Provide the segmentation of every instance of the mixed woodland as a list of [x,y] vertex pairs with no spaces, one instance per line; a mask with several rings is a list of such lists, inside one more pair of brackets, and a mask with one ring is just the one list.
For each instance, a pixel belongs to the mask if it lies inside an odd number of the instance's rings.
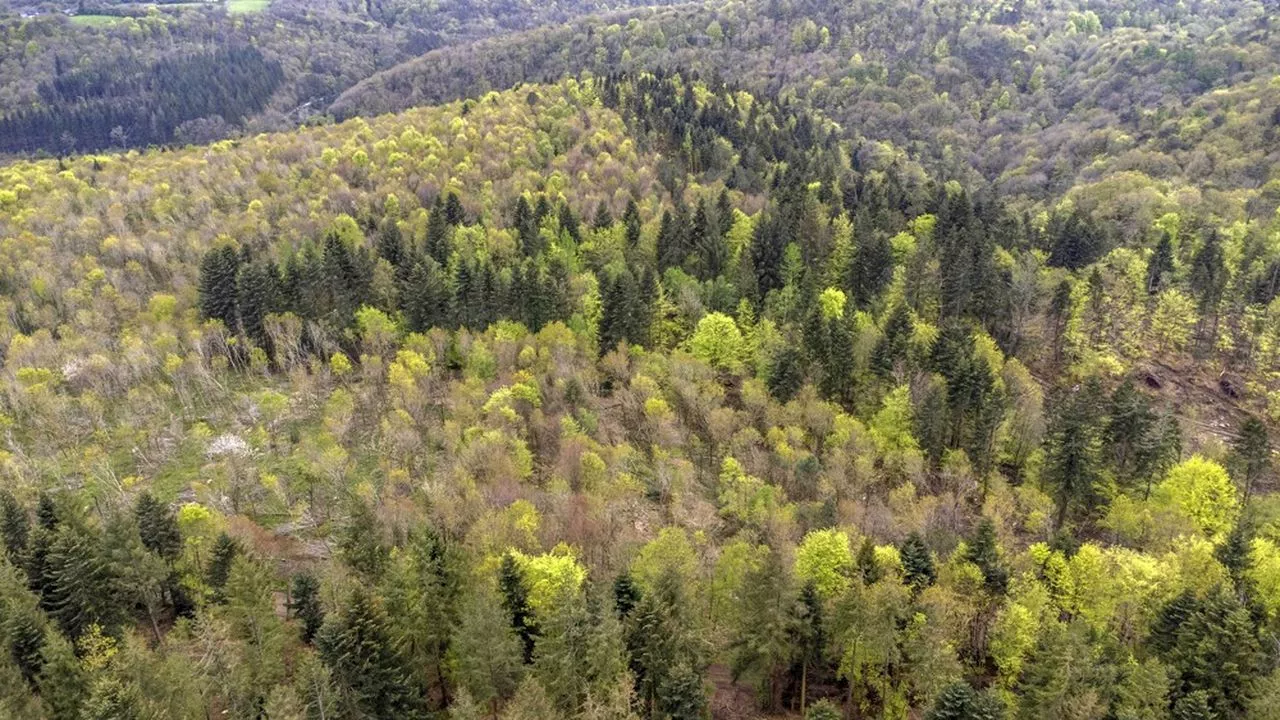
[[[25,109],[0,118],[5,140],[106,128],[111,112],[225,120],[199,139],[157,120],[149,149],[72,153],[135,143],[28,144],[0,172],[0,717],[84,720],[175,718],[683,719],[764,717],[953,720],[1274,720],[1280,710],[1280,503],[1272,444],[1280,413],[1280,88],[1271,18],[1258,2],[729,2],[627,10],[547,3],[519,22],[503,2],[331,8],[374,18],[358,33],[315,9],[316,33],[408,41],[385,56],[388,69],[333,65],[331,114],[281,132],[248,132],[304,82],[288,45],[290,0],[258,18],[156,13],[91,30],[51,17],[3,21],[5,54],[47,31],[27,57],[41,72],[0,81]],[[134,58],[112,70],[58,66],[78,36]],[[444,45],[396,67],[411,35],[452,11]],[[230,62],[261,83],[202,81]]]

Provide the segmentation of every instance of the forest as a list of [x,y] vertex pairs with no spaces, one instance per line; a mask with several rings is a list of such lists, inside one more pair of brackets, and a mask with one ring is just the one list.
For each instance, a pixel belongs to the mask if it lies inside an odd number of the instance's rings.
[[[621,10],[613,4],[547,3],[517,22],[515,2],[314,6],[318,55],[356,33],[327,12],[374,17],[369,42],[439,22],[442,45],[384,71],[333,64],[334,118],[256,127],[301,77],[283,46],[290,0],[278,0],[260,19],[229,20],[217,10],[129,20],[91,30],[39,15],[2,27],[47,33],[53,47],[83,33],[130,62],[60,65],[59,53],[26,55],[50,74],[7,78],[0,91],[38,98],[0,121],[0,136],[21,152],[0,167],[0,718],[68,720],[252,719],[597,720],[1280,720],[1280,496],[1274,448],[1280,403],[1280,86],[1270,18],[1256,2],[730,2]],[[149,118],[153,139],[112,134],[111,112]],[[190,137],[171,121],[213,114],[229,123]],[[76,142],[51,149],[36,139],[60,122]],[[135,23],[167,48],[127,42]]]

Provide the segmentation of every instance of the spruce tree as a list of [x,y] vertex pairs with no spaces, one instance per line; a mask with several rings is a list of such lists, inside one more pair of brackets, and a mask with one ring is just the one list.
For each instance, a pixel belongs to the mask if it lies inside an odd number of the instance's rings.
[[634,199],[629,199],[623,216],[625,241],[627,250],[630,251],[638,247],[641,237],[641,220],[639,214],[638,207]]
[[917,593],[927,587],[931,586],[936,580],[936,570],[932,555],[921,536],[915,532],[911,532],[899,549],[900,555],[904,571],[904,580]]
[[446,212],[438,203],[432,209],[429,215],[424,244],[424,249],[428,257],[435,261],[438,266],[447,266],[452,249],[451,244],[453,233],[452,225],[448,220]]
[[1100,463],[1101,449],[1098,392],[1097,385],[1091,382],[1058,398],[1048,435],[1045,476],[1057,504],[1055,527],[1061,530],[1073,514],[1086,516],[1099,506],[1102,496]]
[[1146,273],[1146,288],[1148,293],[1154,295],[1164,288],[1170,275],[1174,272],[1174,258],[1171,235],[1167,231],[1162,233],[1159,241],[1148,263]]
[[388,619],[379,599],[358,585],[337,614],[326,622],[317,636],[316,644],[321,658],[331,671],[334,682],[339,686],[349,706],[349,715],[379,718],[416,717],[421,707],[420,693],[411,680],[411,670],[396,651]]
[[974,690],[967,682],[956,682],[946,687],[938,697],[926,715],[924,720],[999,720],[1004,716],[998,702]]
[[610,228],[614,223],[614,219],[610,211],[608,206],[604,201],[600,201],[597,206],[592,222],[592,228],[598,231]]
[[455,659],[453,676],[460,690],[466,692],[475,702],[488,708],[490,717],[496,715],[499,705],[515,693],[523,673],[523,644],[511,625],[509,614],[503,606],[501,599],[491,591],[482,590],[462,604],[461,616],[452,650]]
[[1001,563],[994,523],[988,518],[983,518],[968,541],[964,558],[981,569],[986,590],[993,595],[1001,596],[1006,592],[1009,578],[1008,570]]
[[228,244],[222,244],[206,252],[201,263],[199,277],[199,293],[201,314],[206,318],[221,321],[230,332],[238,332],[238,277],[240,258],[234,247]]
[[305,572],[294,575],[290,589],[288,606],[289,612],[300,624],[300,636],[304,643],[311,644],[324,623],[325,613],[319,599],[320,584],[313,574]]
[[789,403],[803,385],[805,380],[802,352],[791,344],[781,349],[775,357],[767,378],[767,386],[772,397],[780,403]]
[[535,643],[539,631],[528,601],[528,588],[522,571],[513,555],[509,553],[503,557],[499,573],[499,588],[502,595],[503,606],[507,611],[512,628],[522,642],[524,663],[529,664],[533,662]]
[[176,517],[173,512],[159,502],[148,492],[144,491],[135,503],[134,514],[143,546],[171,564],[181,554],[182,540]]
[[629,617],[634,609],[639,603],[641,596],[640,590],[629,573],[624,571],[616,577],[613,586],[614,605],[615,611],[620,619],[625,620]]
[[1249,415],[1240,427],[1238,437],[1232,442],[1231,466],[1241,487],[1245,500],[1250,499],[1258,482],[1266,477],[1270,471],[1272,450],[1270,444],[1269,434],[1265,424],[1255,416]]
[[383,541],[381,525],[373,511],[366,503],[360,500],[354,500],[351,504],[351,512],[339,536],[339,547],[343,561],[353,570],[367,580],[378,580],[382,575],[389,559],[389,549]]
[[57,530],[49,550],[46,567],[48,590],[46,597],[49,612],[68,638],[77,639],[94,624],[108,633],[112,632],[123,615],[119,599],[120,590],[118,574],[106,556],[96,536],[81,529],[63,525]]
[[26,510],[7,489],[0,489],[0,538],[3,542],[6,555],[15,566],[20,564],[26,553],[31,529]]
[[765,699],[765,710],[775,714],[782,709],[783,697],[794,652],[798,649],[793,643],[792,632],[796,625],[795,602],[789,574],[777,550],[771,550],[760,565],[744,578],[741,590],[740,623],[733,641],[734,651],[732,669],[735,681],[747,673],[754,677],[761,697]]
[[212,591],[215,602],[221,602],[223,595],[223,590],[229,577],[234,560],[241,553],[241,548],[238,542],[224,532],[216,539],[213,547],[210,561],[206,570],[206,583]]
[[466,219],[466,215],[465,210],[456,192],[450,191],[445,198],[443,218],[451,226],[456,227],[465,223]]
[[870,364],[872,371],[882,378],[889,378],[896,369],[907,360],[908,349],[913,329],[909,309],[905,303],[899,303],[894,306],[885,322],[883,333],[873,349]]

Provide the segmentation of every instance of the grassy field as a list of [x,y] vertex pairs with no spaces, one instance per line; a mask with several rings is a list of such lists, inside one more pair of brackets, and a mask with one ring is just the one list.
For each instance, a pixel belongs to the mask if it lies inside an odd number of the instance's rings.
[[229,13],[241,13],[260,12],[266,10],[270,3],[270,0],[227,0],[226,8]]

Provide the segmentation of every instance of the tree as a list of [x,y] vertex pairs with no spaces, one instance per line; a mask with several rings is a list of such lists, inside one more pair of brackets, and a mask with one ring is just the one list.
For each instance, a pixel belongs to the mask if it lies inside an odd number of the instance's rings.
[[[1185,712],[1202,712],[1205,704],[1213,713],[1209,715],[1187,715],[1193,717],[1242,718],[1253,686],[1266,670],[1265,659],[1254,624],[1248,611],[1233,592],[1219,586],[1202,599],[1187,592],[1171,601],[1162,608],[1152,628],[1151,645],[1173,671],[1174,681],[1171,691],[1174,708],[1182,707]],[[1203,702],[1200,698],[1186,699],[1203,692]]]
[[1058,399],[1056,412],[1048,433],[1045,478],[1054,495],[1057,507],[1055,525],[1060,531],[1073,515],[1088,515],[1102,503],[1101,472],[1100,465],[1101,441],[1098,420],[1097,384],[1091,382],[1080,388],[1067,392]]
[[1172,468],[1164,480],[1156,489],[1156,500],[1162,504],[1173,509],[1193,523],[1202,533],[1211,538],[1225,537],[1233,528],[1239,509],[1239,500],[1235,486],[1226,471],[1218,464],[1197,454]]
[[1266,477],[1270,470],[1272,453],[1268,431],[1264,423],[1251,414],[1240,426],[1239,435],[1232,443],[1231,464],[1242,487],[1244,502],[1248,502],[1258,481]]
[[456,665],[455,677],[460,687],[477,703],[489,708],[490,715],[496,715],[499,705],[514,694],[522,676],[524,647],[520,638],[512,627],[509,613],[495,593],[482,591],[462,605],[460,622],[451,651]]
[[931,585],[936,581],[936,570],[932,555],[919,533],[912,532],[898,549],[904,569],[904,580],[916,593]]
[[288,607],[290,614],[301,623],[300,635],[303,642],[308,644],[312,643],[323,624],[325,615],[319,596],[320,585],[318,580],[309,573],[303,572],[294,575],[290,589]]
[[98,538],[94,535],[64,524],[56,532],[47,557],[47,589],[45,600],[47,608],[67,637],[74,639],[79,637],[92,626],[98,626],[111,633],[122,618],[122,608],[118,601],[118,574],[105,555]]
[[380,600],[358,585],[336,615],[327,620],[318,635],[316,644],[321,657],[332,673],[348,707],[348,713],[357,716],[367,715],[379,718],[414,717],[421,705],[418,689],[411,681],[411,672],[395,649],[388,621]]
[[776,356],[770,369],[767,381],[769,391],[773,398],[782,403],[790,402],[803,385],[805,380],[802,351],[795,347],[789,345],[780,350]]
[[529,665],[533,662],[535,642],[539,632],[538,626],[529,603],[529,590],[523,572],[512,553],[507,553],[503,558],[499,573],[499,587],[504,607],[507,611],[511,627],[522,643],[524,663]]
[[1003,716],[1002,709],[997,701],[974,690],[968,683],[958,682],[950,685],[943,691],[925,716],[925,720],[1000,720]]
[[627,630],[627,645],[636,682],[637,696],[647,715],[675,720],[695,720],[704,716],[706,699],[702,685],[705,651],[691,624],[681,576],[675,567],[668,565],[659,576],[653,591],[645,594],[629,619]]
[[199,292],[201,313],[206,318],[221,321],[229,331],[235,332],[239,331],[238,314],[238,276],[240,259],[236,248],[229,244],[222,244],[206,252],[201,263],[199,278]]
[[732,668],[735,681],[746,674],[754,675],[766,712],[777,713],[782,709],[783,697],[787,684],[787,672],[797,649],[793,643],[793,630],[796,626],[795,599],[791,586],[791,577],[777,550],[770,550],[757,568],[748,573],[743,582],[740,622],[732,644],[734,651]]
[[998,543],[995,532],[995,525],[990,519],[984,517],[977,526],[973,535],[968,540],[964,559],[978,566],[982,571],[985,589],[995,596],[1005,595],[1010,574],[1000,561]]
[[6,555],[14,565],[19,565],[26,554],[30,532],[30,522],[25,509],[8,490],[0,490],[0,538],[3,542]]
[[219,534],[214,544],[210,561],[206,573],[206,583],[213,592],[215,601],[221,601],[223,589],[225,586],[235,559],[242,552],[239,543],[224,532]]
[[689,341],[689,348],[693,355],[718,370],[730,374],[736,374],[742,370],[745,345],[741,333],[733,319],[726,315],[717,312],[707,314],[699,321],[695,330]]
[[349,567],[369,580],[375,580],[381,577],[389,560],[389,550],[383,541],[381,525],[373,511],[366,503],[360,500],[354,500],[351,505],[351,512],[339,538],[339,547],[344,561]]
[[175,514],[161,504],[149,493],[144,491],[139,497],[134,507],[134,515],[143,545],[150,551],[171,563],[177,559],[182,550],[182,540]]
[[1154,295],[1161,291],[1164,287],[1168,277],[1174,272],[1174,257],[1171,234],[1166,231],[1161,234],[1159,242],[1148,262],[1146,274],[1146,289],[1149,294]]
[[827,638],[822,600],[818,594],[814,583],[806,583],[801,590],[791,630],[791,644],[794,649],[792,675],[795,675],[795,665],[799,664],[799,701],[801,714],[806,714],[811,668],[819,667],[824,662]]

